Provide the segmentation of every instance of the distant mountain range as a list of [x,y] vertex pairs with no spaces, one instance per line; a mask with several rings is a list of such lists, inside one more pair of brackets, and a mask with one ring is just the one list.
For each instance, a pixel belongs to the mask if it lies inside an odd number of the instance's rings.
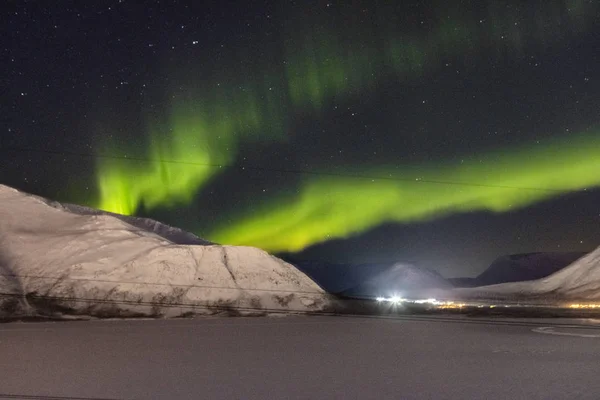
[[486,270],[476,277],[472,278],[453,278],[447,279],[456,287],[473,287],[491,285],[503,283],[534,280],[543,278],[561,270],[587,254],[580,252],[537,252],[533,253],[529,253],[509,255],[497,258]]
[[505,298],[585,299],[600,300],[600,249],[590,253],[528,253],[500,257],[477,277],[444,279],[438,272],[399,262],[348,265],[305,261],[287,263],[256,248],[213,244],[190,233],[149,219],[122,216],[75,205],[58,203],[0,185],[0,288],[4,296],[0,300],[0,314],[47,315],[66,314],[108,316],[177,316],[188,312],[187,306],[199,307],[209,314],[222,309],[258,311],[323,311],[331,308],[333,301],[329,293],[348,298],[369,298],[399,296],[410,298]]
[[508,299],[512,300],[519,299],[550,302],[554,304],[567,301],[572,302],[595,302],[600,301],[600,247],[594,251],[585,255],[566,267],[552,274],[539,279],[526,281],[504,283],[466,289],[455,289],[460,296],[485,298]]
[[347,297],[373,298],[382,296],[405,295],[409,293],[420,294],[423,298],[430,290],[450,290],[454,288],[470,288],[514,282],[531,281],[547,277],[563,269],[583,257],[587,253],[575,252],[536,252],[503,256],[498,258],[484,271],[476,277],[454,278],[446,279],[435,271],[403,263],[343,264],[338,264],[315,261],[289,261],[310,277],[325,290],[331,293]]
[[442,277],[438,272],[403,263],[344,264],[304,261],[293,264],[310,277],[325,290],[331,293],[347,297],[364,297],[368,298],[384,296],[392,296],[398,294],[404,294],[411,291],[422,291],[430,289],[452,289],[452,284]]

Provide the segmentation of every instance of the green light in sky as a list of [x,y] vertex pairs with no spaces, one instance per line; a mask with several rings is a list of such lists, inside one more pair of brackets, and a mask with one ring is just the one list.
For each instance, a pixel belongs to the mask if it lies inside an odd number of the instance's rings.
[[[340,23],[316,26],[302,19],[292,26],[289,39],[283,42],[284,59],[249,60],[260,67],[245,70],[237,63],[218,65],[226,72],[202,71],[202,76],[218,76],[223,85],[208,91],[203,88],[217,82],[202,82],[191,98],[179,98],[179,89],[172,91],[177,100],[173,103],[166,129],[149,123],[148,146],[141,156],[148,162],[115,158],[99,158],[97,180],[100,196],[96,206],[105,210],[131,215],[143,206],[149,209],[189,203],[205,184],[222,169],[213,166],[236,163],[240,141],[271,142],[285,137],[287,120],[297,117],[312,119],[334,100],[350,102],[381,84],[423,75],[432,68],[441,67],[447,57],[459,57],[473,50],[495,49],[521,51],[524,45],[568,36],[565,32],[587,25],[598,5],[577,0],[555,0],[548,9],[542,7],[530,25],[516,11],[492,7],[499,2],[486,2],[491,7],[484,24],[479,24],[479,18],[440,8],[437,24],[414,32],[390,23],[374,24],[363,31]],[[600,148],[599,139],[571,139],[567,142],[491,155],[459,165],[448,163],[378,171],[374,168],[365,168],[365,173],[403,178],[492,183],[509,186],[558,187],[560,192],[547,192],[471,186],[439,185],[378,180],[374,181],[325,177],[307,179],[300,189],[300,194],[290,202],[276,198],[253,216],[245,215],[230,226],[215,230],[209,239],[227,243],[256,245],[272,251],[295,250],[332,238],[346,237],[388,221],[405,222],[421,220],[450,213],[482,210],[503,211],[525,206],[561,193],[597,185],[599,153],[591,148]],[[571,4],[567,19],[556,18],[556,11]],[[186,72],[193,83],[196,70]],[[108,146],[108,153],[122,150]],[[531,25],[543,27],[538,32]],[[315,113],[305,113],[307,106]],[[249,53],[248,57],[265,57]]]
[[[99,165],[98,184],[101,196],[97,208],[126,215],[132,214],[143,204],[149,209],[160,205],[169,206],[180,203],[188,203],[198,188],[220,170],[209,165],[229,164],[235,157],[236,142],[233,137],[232,124],[226,121],[214,122],[198,116],[192,117],[174,117],[171,133],[167,136],[156,133],[151,135],[152,139],[148,156],[148,162],[123,158],[100,158]],[[167,160],[174,160],[178,162],[171,163]]]
[[260,139],[269,138],[270,129],[265,128],[265,115],[275,107],[269,96],[263,96],[268,100],[263,104],[257,100],[257,92],[239,91],[234,95],[209,102],[192,101],[194,107],[187,106],[183,103],[175,103],[166,128],[159,128],[151,124],[147,154],[143,159],[121,157],[109,158],[99,158],[98,171],[98,183],[100,198],[96,208],[127,215],[134,214],[142,205],[148,209],[164,206],[168,207],[178,204],[188,204],[200,188],[210,179],[221,171],[220,166],[232,163],[236,159],[240,137],[244,135],[251,139],[252,132],[261,131]]
[[[533,18],[525,13],[522,7],[514,4],[510,7],[500,1],[448,2],[441,2],[435,11],[437,24],[414,27],[409,34],[401,25],[402,21],[392,18],[393,11],[370,22],[367,17],[358,27],[346,23],[356,11],[340,18],[324,21],[307,17],[290,24],[285,56],[286,79],[291,102],[294,106],[312,108],[318,112],[327,101],[361,93],[366,89],[394,80],[404,81],[420,76],[470,52],[491,50],[499,57],[509,56],[516,57],[523,55],[523,50],[528,46],[537,49],[563,41],[588,27],[598,11],[600,3],[580,0],[549,0],[542,3]],[[483,15],[476,13],[477,9],[486,10]],[[388,8],[382,7],[379,13],[385,13]],[[331,29],[332,24],[339,29]]]
[[[336,238],[344,238],[367,230],[387,222],[411,223],[450,214],[479,211],[504,212],[511,211],[570,192],[600,186],[600,134],[574,136],[545,145],[538,144],[516,150],[510,149],[503,153],[483,154],[477,158],[465,159],[463,163],[415,166],[399,171],[393,168],[388,171],[371,169],[372,175],[403,179],[403,181],[320,176],[306,179],[297,196],[290,200],[275,200],[264,204],[260,208],[217,229],[209,235],[210,239],[221,243],[256,246],[273,252],[298,251],[310,245]],[[432,180],[449,182],[488,183],[496,187],[470,185],[446,184],[423,182]],[[524,188],[541,188],[550,190],[533,190]]]

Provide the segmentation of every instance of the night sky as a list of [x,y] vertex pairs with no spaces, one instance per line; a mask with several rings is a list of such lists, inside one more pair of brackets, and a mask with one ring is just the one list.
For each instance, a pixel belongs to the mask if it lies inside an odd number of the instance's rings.
[[483,270],[496,256],[518,252],[590,250],[600,245],[600,3],[594,0],[352,1],[66,1],[7,1],[2,4],[0,182],[43,196],[126,214],[152,217],[221,243],[251,245],[295,258],[350,263],[403,261],[434,269],[446,276],[473,275]]

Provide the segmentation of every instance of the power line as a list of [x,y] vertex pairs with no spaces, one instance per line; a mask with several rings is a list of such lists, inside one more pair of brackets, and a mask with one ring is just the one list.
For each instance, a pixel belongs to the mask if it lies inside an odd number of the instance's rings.
[[[204,310],[212,313],[217,312],[229,312],[233,311],[240,312],[263,313],[298,313],[314,315],[335,315],[340,312],[339,305],[334,307],[338,310],[310,310],[289,308],[287,304],[282,304],[282,308],[267,308],[253,305],[247,306],[234,305],[235,299],[221,303],[205,304],[201,301],[196,303],[192,302],[187,303],[170,300],[171,295],[164,293],[156,293],[161,296],[155,301],[144,301],[140,299],[132,299],[88,298],[69,296],[54,296],[46,294],[39,294],[35,291],[27,293],[12,293],[0,292],[0,298],[8,298],[34,300],[42,300],[50,302],[46,308],[69,309],[69,303],[77,302],[92,305],[114,305],[165,308],[176,308],[194,310]],[[191,289],[195,288],[204,289],[234,290],[239,291],[272,293],[289,294],[302,294],[319,295],[332,301],[339,298],[336,294],[327,292],[274,289],[266,289],[202,285],[158,283],[93,279],[61,277],[54,277],[38,275],[1,274],[0,277],[47,279],[59,281],[80,281],[121,284],[133,284],[155,286],[164,286],[174,288],[178,287]],[[171,297],[179,300],[180,294],[175,294]],[[364,301],[364,299],[349,299],[345,300]],[[52,302],[63,302],[64,304],[52,304]],[[186,296],[185,291],[180,297]]]
[[[221,304],[217,303],[213,304],[185,303],[166,300],[158,301],[148,301],[134,300],[90,298],[61,296],[41,295],[35,294],[35,292],[24,294],[0,292],[0,298],[9,298],[33,300],[60,301],[66,304],[49,304],[47,308],[61,308],[65,309],[69,308],[68,303],[78,302],[96,305],[113,305],[144,306],[162,308],[201,309],[211,311],[228,311],[232,310],[250,312],[285,313],[293,312],[297,313],[318,314],[332,314],[332,312],[328,311],[285,308],[278,309],[253,306],[249,306],[245,307],[227,303],[226,301]],[[327,292],[322,295],[327,296]]]
[[322,292],[314,291],[297,291],[278,289],[261,289],[237,287],[218,286],[206,285],[184,284],[158,283],[139,281],[124,281],[108,280],[81,278],[57,277],[38,275],[3,274],[0,274],[0,277],[19,278],[41,279],[61,281],[92,282],[105,283],[124,284],[137,285],[160,286],[172,287],[191,288],[209,289],[230,290],[251,291],[264,292],[286,293],[303,294],[322,294]]
[[197,166],[212,168],[223,168],[256,171],[306,175],[328,176],[335,177],[368,180],[378,180],[408,182],[415,184],[429,184],[448,185],[502,189],[521,190],[554,193],[564,193],[566,189],[560,189],[487,184],[472,182],[420,179],[405,178],[399,177],[366,175],[332,172],[304,170],[300,169],[282,169],[234,164],[221,164],[205,163],[177,160],[170,160],[100,154],[95,154],[43,149],[10,147],[2,147],[0,151],[10,152],[35,153],[63,156],[102,159],[111,159],[152,163],[175,164]]
[[[266,314],[292,314],[312,316],[337,316],[367,318],[381,318],[402,320],[408,318],[414,318],[415,314],[421,314],[425,316],[432,311],[445,314],[457,312],[463,314],[479,310],[479,306],[473,305],[461,310],[454,310],[432,309],[425,306],[418,305],[407,307],[382,307],[372,299],[330,297],[329,303],[325,309],[315,310],[284,308],[270,308],[255,306],[241,306],[230,303],[213,304],[185,303],[162,301],[144,301],[109,299],[95,299],[74,297],[39,295],[34,292],[26,294],[8,293],[0,293],[0,298],[12,298],[18,300],[29,300],[32,304],[34,313],[19,313],[15,310],[12,315],[0,316],[0,321],[48,318],[59,318],[63,315],[78,316],[88,316],[102,318],[122,317],[127,318],[156,316],[162,316],[161,310],[170,308],[189,309],[174,318],[183,318],[194,315],[196,310],[205,310],[206,313],[199,315],[214,315],[222,312],[226,312],[233,316],[243,315],[244,311],[260,317]],[[119,305],[145,307],[150,307],[153,313],[145,313],[131,309],[102,309],[102,305],[112,306]],[[78,311],[72,307],[72,302],[88,303],[88,310]],[[557,304],[541,303],[533,303],[528,307],[555,308]],[[461,322],[455,319],[447,319],[436,317],[436,322]],[[48,304],[35,304],[36,300],[48,301]],[[513,306],[521,307],[523,302],[515,302]],[[589,315],[593,310],[579,311]],[[573,312],[572,308],[563,310]],[[467,321],[471,323],[480,323],[476,321]],[[93,306],[100,306],[94,311]],[[534,313],[539,314],[538,308]]]
[[32,395],[12,394],[0,393],[0,399],[10,399],[33,400],[120,400],[115,398],[96,398],[88,397],[54,396],[36,395]]

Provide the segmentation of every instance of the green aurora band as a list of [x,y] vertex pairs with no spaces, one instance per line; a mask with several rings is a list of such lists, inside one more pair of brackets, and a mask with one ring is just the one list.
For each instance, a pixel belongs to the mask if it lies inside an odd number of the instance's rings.
[[[475,10],[481,5],[485,16],[474,11],[463,15],[442,1],[437,25],[420,30],[405,26],[383,2],[378,15],[360,33],[346,23],[344,15],[336,21],[310,21],[306,15],[293,16],[278,60],[249,60],[254,69],[242,70],[236,61],[218,67],[225,71],[202,71],[223,84],[208,90],[204,81],[201,90],[193,84],[172,86],[193,87],[184,99],[175,88],[167,122],[148,121],[148,145],[140,151],[126,151],[120,146],[104,144],[102,154],[134,154],[139,157],[99,158],[97,166],[98,201],[93,206],[108,211],[131,215],[143,208],[148,210],[188,205],[207,183],[228,165],[236,163],[241,142],[255,141],[267,143],[285,140],[291,118],[321,118],[326,107],[334,102],[348,104],[390,83],[408,82],[443,67],[445,63],[471,57],[477,51],[491,52],[500,57],[522,57],[525,47],[559,45],[568,38],[586,31],[597,14],[599,3],[582,0],[544,0],[534,16],[522,16],[519,7],[500,7],[501,1],[473,2]],[[297,197],[274,198],[251,216],[243,213],[231,225],[214,228],[208,239],[225,243],[253,245],[272,251],[295,251],[329,239],[347,237],[386,222],[412,222],[452,213],[485,210],[500,212],[523,207],[564,193],[598,185],[599,179],[593,171],[599,171],[598,139],[582,136],[550,144],[490,155],[458,165],[447,162],[434,165],[381,168],[363,167],[359,174],[405,179],[470,182],[490,182],[502,186],[556,188],[555,192],[401,181],[312,176],[305,180]],[[192,83],[196,72],[186,71]],[[261,57],[259,52],[248,57]]]
[[[507,212],[568,193],[600,186],[600,133],[569,137],[546,145],[538,144],[520,149],[481,155],[478,159],[465,159],[463,163],[415,166],[404,169],[389,168],[391,172],[374,169],[369,173],[384,179],[331,176],[309,177],[300,189],[296,199],[268,202],[248,216],[217,229],[209,235],[210,239],[221,243],[255,246],[274,252],[297,252],[310,245],[337,238],[343,238],[368,230],[386,222],[411,223],[451,214],[480,211]],[[477,185],[478,182],[490,182],[489,186]]]
[[[239,140],[277,139],[277,132],[283,130],[282,125],[275,123],[276,117],[271,117],[267,126],[266,116],[283,114],[271,93],[262,93],[258,90],[237,91],[227,98],[212,97],[210,102],[196,100],[174,104],[166,126],[156,123],[148,125],[163,127],[151,130],[148,151],[144,157],[98,157],[98,186],[101,197],[94,206],[99,209],[131,216],[143,206],[147,209],[189,204],[200,188],[236,158]],[[118,146],[107,145],[104,154],[119,154]],[[261,135],[252,135],[259,130]],[[194,108],[185,105],[194,104]],[[263,101],[258,100],[259,94]]]
[[[148,156],[149,162],[145,162],[135,158],[99,158],[99,167],[102,173],[98,175],[98,185],[101,197],[96,207],[108,211],[126,215],[134,214],[142,205],[150,209],[160,206],[170,207],[179,204],[188,204],[193,197],[197,188],[202,187],[218,170],[210,165],[226,164],[234,159],[234,153],[230,146],[236,145],[230,124],[212,122],[200,117],[178,119],[173,124],[172,136],[166,139],[157,134],[152,135],[151,146]],[[174,159],[178,162],[168,162]]]
[[142,205],[148,209],[174,206],[180,204],[189,204],[198,189],[221,170],[220,166],[229,164],[235,160],[239,135],[257,129],[263,122],[256,102],[245,98],[234,118],[220,110],[213,108],[210,113],[202,114],[181,106],[176,107],[168,124],[168,136],[159,131],[150,133],[150,148],[146,158],[99,158],[98,186],[100,190],[100,199],[96,207],[100,209],[126,215],[134,214]]
[[[317,112],[330,100],[345,98],[349,95],[373,90],[390,81],[411,81],[454,61],[461,62],[461,57],[469,58],[477,51],[487,51],[497,58],[518,58],[526,55],[526,49],[534,47],[543,49],[566,42],[571,38],[587,31],[600,9],[600,3],[581,0],[539,0],[535,15],[528,14],[523,8],[526,4],[506,4],[502,1],[487,1],[478,0],[462,2],[439,1],[436,8],[436,25],[422,26],[411,23],[395,10],[394,2],[378,1],[375,14],[357,19],[356,10],[347,6],[339,18],[320,20],[308,14],[302,14],[290,23],[285,57],[286,77],[291,103],[297,107],[309,108]],[[341,1],[337,8],[344,9]],[[355,29],[355,25],[360,25],[362,29]]]

